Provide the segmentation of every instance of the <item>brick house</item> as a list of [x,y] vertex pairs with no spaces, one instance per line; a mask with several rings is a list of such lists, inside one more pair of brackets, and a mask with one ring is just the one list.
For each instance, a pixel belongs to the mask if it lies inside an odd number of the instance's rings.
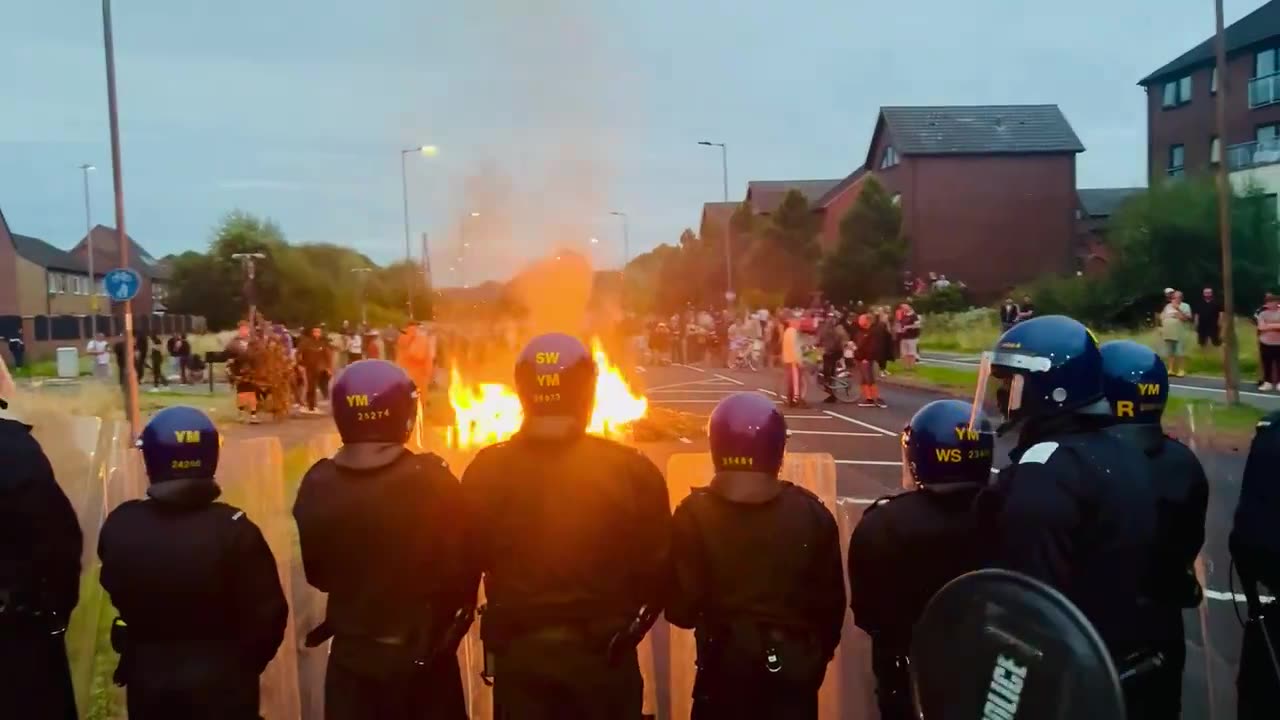
[[909,240],[908,268],[916,274],[939,272],[966,284],[979,295],[990,297],[1004,292],[1008,287],[1047,275],[1073,271],[1076,266],[1076,155],[1085,148],[1057,105],[881,107],[864,164],[903,208],[903,230]]
[[1151,184],[1166,178],[1209,171],[1222,159],[1224,148],[1230,170],[1280,163],[1280,0],[1272,0],[1225,29],[1227,103],[1225,142],[1217,137],[1216,104],[1219,85],[1213,36],[1143,78],[1139,83],[1147,95],[1148,143],[1148,177]]
[[1135,187],[1117,188],[1078,189],[1080,208],[1076,211],[1078,242],[1076,253],[1079,269],[1088,274],[1098,274],[1105,271],[1111,256],[1108,243],[1108,234],[1111,218],[1126,201],[1138,194],[1145,192],[1145,188]]
[[[133,303],[134,315],[146,315],[166,311],[164,303],[167,296],[167,284],[170,277],[170,269],[167,264],[156,259],[130,236],[126,238],[129,246],[129,267],[138,272],[142,279],[142,285]],[[90,231],[93,245],[95,274],[106,272],[119,266],[119,249],[116,230],[99,224]],[[82,239],[70,250],[70,254],[83,261],[87,260],[88,237]]]

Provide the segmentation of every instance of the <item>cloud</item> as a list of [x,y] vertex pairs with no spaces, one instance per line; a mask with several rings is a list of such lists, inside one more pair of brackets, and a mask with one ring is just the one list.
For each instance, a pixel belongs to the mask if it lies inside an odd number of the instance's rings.
[[250,179],[235,179],[219,181],[215,184],[219,189],[236,191],[243,190],[294,191],[305,189],[305,184],[267,179]]

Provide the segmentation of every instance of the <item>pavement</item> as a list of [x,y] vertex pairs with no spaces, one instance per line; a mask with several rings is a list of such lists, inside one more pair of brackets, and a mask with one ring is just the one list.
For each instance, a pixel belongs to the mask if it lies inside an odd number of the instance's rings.
[[[1173,395],[1190,399],[1203,399],[1220,400],[1225,398],[1225,382],[1222,378],[1203,375],[1190,375],[1182,378],[1170,378],[1170,388]],[[1242,379],[1239,392],[1242,402],[1266,411],[1280,409],[1280,392],[1258,392],[1255,379]],[[926,364],[971,369],[976,370],[979,363],[979,355],[971,353],[954,353],[931,351],[922,354],[922,362]]]
[[[1242,632],[1235,612],[1244,613],[1243,597],[1232,592],[1227,539],[1238,495],[1247,448],[1228,448],[1192,437],[1191,441],[1210,479],[1211,491],[1206,524],[1206,540],[1199,563],[1206,585],[1206,600],[1198,610],[1188,610],[1184,617],[1188,653],[1184,679],[1184,716],[1217,720],[1235,717],[1235,668]],[[811,389],[807,409],[786,408],[780,405],[792,434],[787,448],[792,451],[830,453],[837,463],[837,494],[862,508],[883,496],[901,492],[901,453],[898,435],[915,411],[925,403],[945,396],[925,390],[891,385],[891,377],[879,387],[888,408],[859,408],[850,403],[822,404],[820,395]],[[776,371],[745,372],[687,365],[638,368],[636,376],[652,404],[708,417],[717,402],[735,392],[754,391],[776,399],[782,376]],[[679,451],[707,452],[706,439],[688,438]],[[1008,463],[1006,447],[997,447],[997,470]],[[931,362],[974,365],[964,359],[934,358]],[[1212,391],[1211,380],[1196,379],[1203,391]]]

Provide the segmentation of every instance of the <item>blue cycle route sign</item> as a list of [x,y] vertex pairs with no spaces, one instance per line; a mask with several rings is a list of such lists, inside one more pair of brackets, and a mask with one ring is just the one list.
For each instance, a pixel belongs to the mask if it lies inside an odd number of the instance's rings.
[[113,302],[123,302],[131,300],[138,294],[141,286],[141,277],[135,270],[128,268],[119,268],[107,272],[104,278],[105,291]]

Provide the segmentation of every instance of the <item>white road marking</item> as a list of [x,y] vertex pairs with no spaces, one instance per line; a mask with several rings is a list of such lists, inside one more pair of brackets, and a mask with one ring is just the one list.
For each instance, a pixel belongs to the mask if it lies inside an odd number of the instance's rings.
[[774,392],[774,391],[763,388],[757,388],[757,391],[773,396],[777,397],[778,393]]
[[739,386],[745,385],[745,383],[734,378],[717,373],[715,377],[731,382]]
[[708,380],[688,381],[661,385],[646,389],[647,392],[652,392],[674,388],[694,386],[713,387],[719,385],[718,381],[714,380]]
[[870,505],[875,503],[877,499],[854,497],[841,496],[837,498],[837,503],[843,502],[860,505]]
[[678,438],[681,443],[688,444],[692,444],[691,440],[685,437],[682,436]]
[[826,415],[784,415],[785,418],[789,420],[793,419],[814,420],[827,420],[834,419]]
[[861,460],[844,460],[838,459],[833,462],[840,465],[857,465],[880,466],[901,466],[901,461],[883,461]]
[[[1223,601],[1233,601],[1238,603],[1242,603],[1246,602],[1246,595],[1239,593],[1231,593],[1205,589],[1204,596],[1208,599]],[[1261,596],[1260,599],[1263,603],[1270,603],[1275,602],[1276,598],[1269,596]]]
[[702,373],[706,372],[704,369],[689,365],[677,363],[673,366],[684,368]]
[[824,413],[833,417],[855,424],[891,437],[897,437],[899,433],[882,428],[841,414],[828,410],[823,410]]
[[854,437],[882,437],[876,433],[852,432],[828,431],[794,430],[788,430],[791,435],[812,435],[831,436]]
[[658,388],[648,390],[648,394],[657,393],[677,393],[700,394],[731,394],[737,392],[736,390],[729,388],[713,390],[704,390],[684,388]]
[[637,372],[642,374],[647,372],[646,368],[642,366],[636,366],[636,368],[635,368]]
[[[712,399],[705,400],[691,399],[675,399],[651,398],[651,401],[658,404],[718,404],[722,400]],[[777,404],[782,404],[782,401],[773,401]]]

